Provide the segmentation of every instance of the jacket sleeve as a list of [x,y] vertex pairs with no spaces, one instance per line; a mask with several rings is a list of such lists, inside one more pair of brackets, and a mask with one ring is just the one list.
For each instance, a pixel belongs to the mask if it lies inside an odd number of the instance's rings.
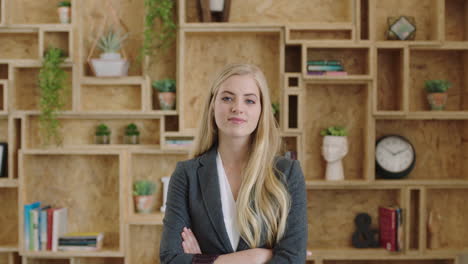
[[283,237],[273,248],[273,257],[268,263],[306,263],[307,238],[308,234],[307,207],[307,197],[304,176],[299,161],[294,160],[286,177],[288,179],[287,186],[291,199],[291,208],[287,220],[285,233]]
[[163,231],[160,244],[160,261],[162,264],[169,263],[192,263],[193,254],[185,254],[182,247],[182,239],[181,234],[184,227],[190,227],[190,219],[188,205],[188,193],[189,189],[187,177],[182,163],[178,162],[175,170],[171,177],[168,189],[165,215],[163,221]]

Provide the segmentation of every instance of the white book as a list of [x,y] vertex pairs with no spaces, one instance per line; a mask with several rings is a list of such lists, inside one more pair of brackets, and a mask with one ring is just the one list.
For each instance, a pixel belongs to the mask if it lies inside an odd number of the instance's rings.
[[67,233],[67,208],[61,208],[53,211],[53,217],[52,238],[52,251],[57,251],[58,249],[58,238],[63,235]]
[[40,211],[39,220],[39,228],[40,246],[40,250],[46,250],[47,248],[47,209],[43,209]]

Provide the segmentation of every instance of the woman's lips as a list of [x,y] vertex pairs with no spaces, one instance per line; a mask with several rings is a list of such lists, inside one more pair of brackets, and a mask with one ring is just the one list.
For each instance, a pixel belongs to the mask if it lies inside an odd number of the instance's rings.
[[241,124],[245,122],[246,122],[246,120],[239,118],[229,118],[228,120],[233,123],[236,124]]

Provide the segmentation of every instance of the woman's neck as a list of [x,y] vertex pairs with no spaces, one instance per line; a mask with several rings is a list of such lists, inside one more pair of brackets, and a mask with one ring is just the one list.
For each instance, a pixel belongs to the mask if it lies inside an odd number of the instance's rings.
[[231,138],[227,139],[223,138],[219,138],[218,148],[218,152],[220,153],[224,166],[231,167],[235,166],[239,168],[243,168],[245,166],[248,159],[249,151],[249,139],[239,139]]

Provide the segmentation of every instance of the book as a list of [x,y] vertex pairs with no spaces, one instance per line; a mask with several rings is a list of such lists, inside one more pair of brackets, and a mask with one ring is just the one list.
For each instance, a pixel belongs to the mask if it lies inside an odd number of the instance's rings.
[[397,251],[402,251],[403,249],[404,244],[403,243],[403,212],[402,208],[397,208],[396,215],[397,220],[396,218],[397,225],[396,229],[397,229],[396,239],[397,245]]
[[103,241],[104,235],[102,232],[86,232],[82,233],[69,233],[62,235],[59,239],[59,250],[67,251],[68,250],[98,250],[102,248]]
[[99,250],[99,248],[95,246],[58,246],[58,250],[61,251],[95,251]]
[[29,250],[34,251],[38,251],[39,249],[39,212],[40,208],[37,208],[30,210],[30,217],[29,236],[30,234],[29,241]]
[[41,202],[35,202],[33,203],[24,205],[24,229],[24,236],[23,234],[24,240],[24,246],[25,250],[31,249],[30,248],[30,211],[33,209],[38,208],[41,206]]
[[309,60],[308,62],[307,60],[307,65],[341,65],[341,61],[337,60]]
[[52,250],[52,236],[53,218],[53,214],[54,208],[51,208],[47,209],[47,245],[46,249],[48,250]]
[[340,65],[307,65],[307,71],[342,71],[345,69]]
[[52,236],[52,251],[57,251],[58,249],[58,240],[60,236],[67,233],[67,208],[58,208],[53,211],[53,215]]
[[380,242],[380,246],[390,251],[397,251],[396,232],[396,208],[392,207],[379,207],[379,229],[380,237],[379,235]]
[[61,236],[60,239],[66,240],[81,239],[102,239],[104,234],[101,232],[70,232],[72,233],[67,233]]
[[323,76],[346,76],[348,75],[346,71],[308,71],[308,75]]
[[46,250],[47,248],[47,222],[47,210],[52,207],[48,206],[46,206],[41,208],[39,216],[39,250]]

